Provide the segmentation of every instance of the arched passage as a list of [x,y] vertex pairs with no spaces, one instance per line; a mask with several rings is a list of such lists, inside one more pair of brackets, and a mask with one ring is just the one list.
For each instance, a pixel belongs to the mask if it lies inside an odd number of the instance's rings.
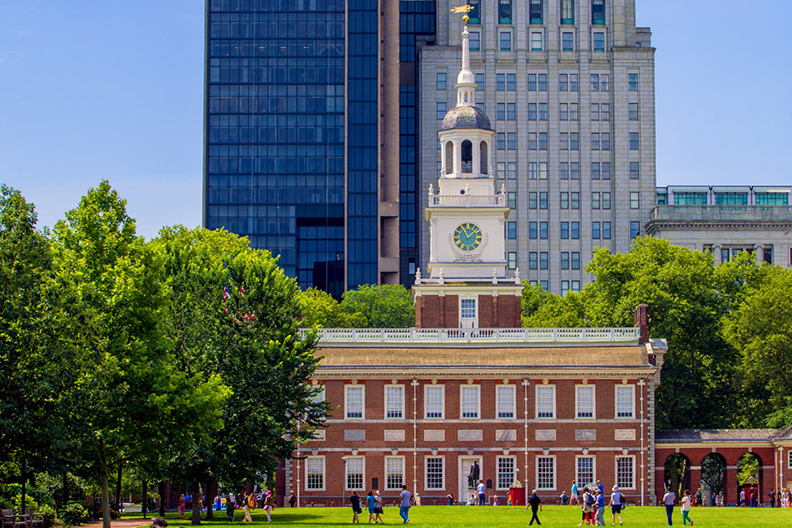
[[743,498],[742,491],[745,491],[743,506],[757,507],[761,502],[763,491],[761,488],[763,464],[761,458],[755,453],[749,452],[740,456],[737,462],[737,483],[739,500],[742,502]]
[[705,505],[712,506],[717,505],[712,502],[713,497],[717,498],[724,490],[726,486],[726,475],[727,463],[725,458],[721,455],[717,453],[710,453],[703,458],[701,464],[701,480],[702,498]]
[[473,154],[472,143],[468,140],[464,140],[461,145],[461,167],[463,173],[472,173],[473,161]]
[[671,489],[675,493],[678,498],[681,497],[685,489],[689,489],[690,481],[690,473],[691,464],[689,459],[686,455],[679,453],[674,453],[667,457],[664,464],[664,482],[666,487]]

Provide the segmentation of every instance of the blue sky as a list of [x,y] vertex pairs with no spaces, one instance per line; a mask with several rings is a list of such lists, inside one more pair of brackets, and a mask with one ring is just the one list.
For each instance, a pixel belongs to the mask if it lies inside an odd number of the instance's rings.
[[[191,227],[201,223],[203,31],[204,0],[77,0],[7,0],[0,3],[0,181],[20,189],[37,206],[41,225],[52,225],[77,203],[87,189],[106,177],[128,202],[128,212],[137,219],[138,233],[152,238],[161,226],[181,223]],[[638,25],[652,27],[656,58],[657,148],[657,185],[690,184],[743,184],[792,185],[792,34],[786,26],[792,17],[792,3],[787,0],[761,0],[748,4],[734,0],[637,0]]]

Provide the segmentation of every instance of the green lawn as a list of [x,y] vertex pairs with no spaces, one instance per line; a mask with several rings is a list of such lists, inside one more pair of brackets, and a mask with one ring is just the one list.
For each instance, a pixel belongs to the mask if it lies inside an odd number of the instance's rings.
[[[410,509],[411,525],[442,527],[458,527],[527,526],[530,516],[522,507],[422,506]],[[792,509],[748,508],[722,508],[700,507],[692,509],[691,516],[696,526],[733,527],[779,527],[792,526]],[[351,508],[308,508],[276,508],[273,514],[273,524],[295,524],[307,526],[338,526],[350,524],[352,517]],[[666,527],[665,509],[660,507],[640,507],[630,506],[623,514],[624,525],[630,527]],[[576,506],[547,506],[539,516],[543,525],[573,527],[580,523],[580,509]],[[385,507],[384,524],[402,524],[396,507]],[[169,528],[189,525],[189,517],[179,518],[178,514],[167,514]],[[255,510],[253,514],[254,523],[250,526],[266,525],[266,517],[262,510]],[[203,521],[203,525],[219,525],[228,526],[224,512],[220,512],[214,521]],[[681,514],[677,506],[674,512],[674,526],[682,526]],[[249,526],[240,522],[244,514],[237,510],[235,525]],[[367,524],[368,516],[361,513],[361,524]],[[610,515],[606,515],[606,526],[611,526]]]

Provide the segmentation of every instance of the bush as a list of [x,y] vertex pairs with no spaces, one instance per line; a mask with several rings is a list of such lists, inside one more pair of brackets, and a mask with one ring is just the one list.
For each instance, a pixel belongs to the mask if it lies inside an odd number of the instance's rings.
[[64,525],[69,526],[75,526],[90,522],[91,517],[87,508],[81,502],[69,502],[61,514],[61,520]]

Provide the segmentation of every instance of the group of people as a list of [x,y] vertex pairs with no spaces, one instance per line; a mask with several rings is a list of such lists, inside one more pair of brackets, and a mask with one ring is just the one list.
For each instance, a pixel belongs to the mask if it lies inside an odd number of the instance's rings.
[[[689,517],[691,508],[695,500],[692,496],[689,490],[685,490],[684,494],[680,502],[680,507],[683,523],[684,526],[689,522],[692,527],[694,521]],[[669,488],[667,488],[662,500],[666,510],[668,526],[672,526],[673,509],[676,503],[676,494]]]
[[[384,513],[383,507],[384,503],[379,490],[369,490],[364,500],[354,490],[348,501],[353,511],[353,518],[352,523],[360,523],[359,516],[364,505],[369,513],[369,523],[384,524],[382,517]],[[414,497],[403,484],[399,497],[399,513],[403,520],[403,524],[409,523],[409,508],[414,505],[420,506],[420,496],[416,493]]]
[[[226,512],[228,522],[234,522],[235,511],[238,506],[243,506],[245,514],[242,522],[252,522],[251,511],[257,507],[263,509],[267,515],[268,523],[271,523],[272,519],[271,514],[275,504],[271,489],[266,491],[252,492],[251,493],[243,492],[238,497],[230,492],[226,495],[224,504],[221,496],[215,496],[215,510],[223,510],[223,505]],[[180,517],[184,515],[185,509],[193,507],[191,501],[194,500],[189,494],[182,494],[179,499],[178,510]],[[200,507],[203,507],[203,493],[198,498]]]
[[792,507],[792,493],[789,488],[785,488],[779,489],[778,493],[776,493],[774,487],[768,494],[770,501],[771,507],[788,508]]
[[572,482],[571,498],[567,496],[565,490],[561,496],[561,504],[571,504],[573,501],[582,508],[581,522],[577,526],[588,525],[604,526],[606,507],[610,507],[612,516],[612,525],[614,525],[618,516],[620,526],[623,524],[621,513],[626,504],[624,496],[616,485],[612,487],[609,500],[606,506],[606,497],[603,484],[598,479],[595,484],[583,487],[581,491],[576,482]]

